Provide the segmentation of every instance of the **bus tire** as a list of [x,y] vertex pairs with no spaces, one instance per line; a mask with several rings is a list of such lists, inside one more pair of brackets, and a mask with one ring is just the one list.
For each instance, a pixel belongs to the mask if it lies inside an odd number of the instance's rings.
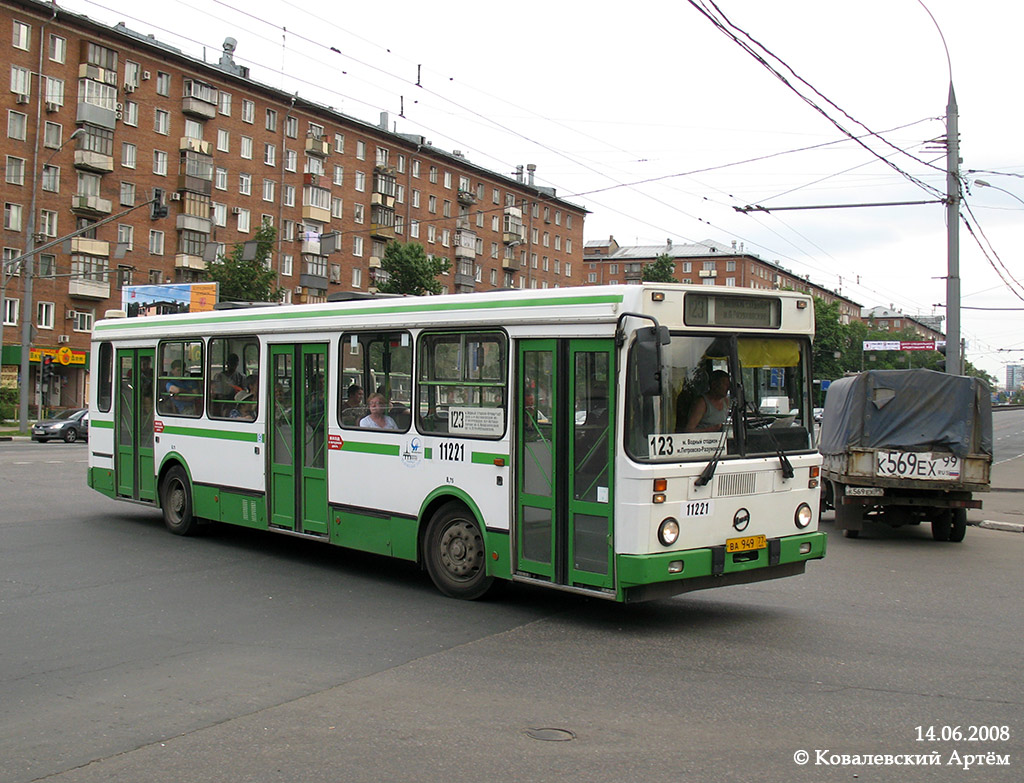
[[428,526],[424,541],[424,559],[427,570],[435,586],[446,596],[467,600],[472,600],[483,596],[491,586],[494,578],[487,575],[485,558],[486,552],[484,538],[474,517],[462,503],[452,502],[443,506],[435,513]]
[[949,541],[954,542],[962,542],[965,536],[967,527],[967,510],[962,508],[953,509],[952,516],[952,523]]
[[161,506],[165,525],[172,534],[185,536],[194,534],[198,526],[193,510],[192,494],[189,480],[186,471],[179,465],[173,465],[166,473],[161,483],[160,492]]

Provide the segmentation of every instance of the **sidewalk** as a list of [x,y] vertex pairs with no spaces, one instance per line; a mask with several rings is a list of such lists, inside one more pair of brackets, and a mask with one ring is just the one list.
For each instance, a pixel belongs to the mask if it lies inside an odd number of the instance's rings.
[[975,498],[982,500],[983,508],[979,510],[969,510],[968,519],[970,524],[988,528],[1016,532],[1024,532],[1024,456],[994,464],[991,473],[991,490],[987,493],[976,493]]

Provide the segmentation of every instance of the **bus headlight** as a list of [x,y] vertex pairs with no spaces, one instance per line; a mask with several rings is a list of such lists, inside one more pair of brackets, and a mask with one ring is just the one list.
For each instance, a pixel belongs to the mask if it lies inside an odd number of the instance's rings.
[[808,527],[812,520],[812,512],[808,504],[804,503],[801,503],[796,510],[794,521],[797,528],[802,530]]
[[678,521],[672,517],[668,517],[661,522],[658,532],[658,537],[661,544],[667,547],[672,546],[678,539],[680,530]]

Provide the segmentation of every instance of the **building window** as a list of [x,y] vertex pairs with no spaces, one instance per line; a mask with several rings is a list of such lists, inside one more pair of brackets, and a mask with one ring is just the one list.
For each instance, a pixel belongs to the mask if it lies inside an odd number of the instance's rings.
[[213,202],[213,224],[219,227],[225,227],[227,224],[227,206],[221,203]]
[[125,142],[122,145],[122,160],[121,162],[123,167],[133,169],[136,167],[136,159],[137,149],[136,145]]
[[229,144],[230,132],[224,129],[219,129],[217,139],[217,151],[228,152],[230,151]]
[[118,244],[123,246],[126,251],[133,251],[133,241],[134,227],[130,225],[118,225]]
[[363,204],[354,204],[353,219],[355,223],[359,224],[363,224],[365,219],[365,209]]
[[333,171],[333,184],[337,186],[344,186],[344,167],[339,165],[335,165]]
[[253,140],[251,137],[241,136],[240,157],[244,159],[251,160],[253,155]]
[[267,131],[276,132],[277,118],[277,113],[275,110],[267,108],[266,111],[266,120],[265,125]]
[[251,124],[254,122],[255,110],[255,106],[254,102],[243,98],[242,103],[242,121]]
[[135,206],[135,196],[136,188],[134,184],[129,182],[120,182],[120,204],[123,206]]
[[40,210],[40,231],[44,236],[55,237],[58,235],[58,212],[50,210]]
[[24,159],[11,156],[6,156],[6,182],[10,184],[19,185],[23,185],[25,177],[25,165],[26,161]]
[[10,88],[12,92],[27,96],[31,95],[31,70],[19,66],[11,65],[11,77]]
[[362,270],[359,266],[352,269],[352,279],[351,286],[354,288],[362,288]]
[[359,160],[366,160],[366,145],[364,141],[356,141],[356,158]]
[[273,202],[275,195],[275,181],[271,180],[263,180],[263,201]]
[[267,166],[276,166],[276,145],[267,143],[269,144],[265,144],[265,150],[264,161]]
[[287,116],[285,122],[285,133],[288,138],[297,138],[298,132],[298,119],[295,117]]
[[64,80],[51,77],[45,77],[45,83],[44,100],[48,103],[60,106],[64,106]]
[[11,203],[5,203],[4,212],[4,228],[13,231],[21,231],[22,223],[22,205]]
[[240,208],[237,217],[237,228],[240,233],[248,233],[250,230],[250,213],[248,209]]
[[218,109],[220,114],[224,116],[231,116],[232,108],[232,94],[220,90],[219,94]]
[[357,192],[365,192],[366,177],[365,172],[356,171],[354,175],[354,187]]
[[285,149],[285,162],[284,167],[287,172],[295,172],[297,168],[297,153],[295,150]]
[[338,153],[344,153],[345,149],[345,138],[344,134],[336,133],[334,135],[334,151]]
[[168,154],[162,151],[154,150],[153,157],[153,173],[162,176],[166,176],[167,172]]
[[156,91],[158,95],[169,96],[171,88],[171,74],[163,72],[158,72],[156,80]]
[[283,188],[283,201],[285,206],[291,207],[295,207],[295,187],[291,185],[285,185]]
[[242,195],[251,195],[251,175],[247,173],[240,173],[239,178],[239,193]]
[[228,172],[226,168],[216,167],[214,174],[214,187],[219,190],[226,191],[228,188]]
[[8,123],[7,134],[9,138],[25,141],[26,139],[27,115],[19,112],[8,110]]
[[127,126],[137,127],[138,123],[139,109],[139,103],[132,101],[126,101],[124,105],[123,122]]
[[66,39],[57,35],[51,34],[49,38],[49,59],[54,62],[65,64],[66,59],[67,43]]
[[149,251],[150,255],[164,255],[164,233],[161,231],[152,230],[152,228],[149,233]]
[[170,116],[167,111],[160,109],[155,109],[155,115],[154,128],[155,132],[164,135],[169,135],[170,125]]
[[54,314],[55,308],[53,302],[41,302],[37,302],[37,324],[40,329],[54,329]]
[[13,298],[4,298],[3,324],[9,326],[16,326],[18,323],[18,317],[20,306],[20,300]]
[[27,24],[15,20],[13,23],[13,39],[12,44],[15,48],[27,51],[30,49],[31,37],[31,27]]
[[364,240],[363,237],[357,235],[353,237],[353,255],[357,257],[362,257],[363,253]]

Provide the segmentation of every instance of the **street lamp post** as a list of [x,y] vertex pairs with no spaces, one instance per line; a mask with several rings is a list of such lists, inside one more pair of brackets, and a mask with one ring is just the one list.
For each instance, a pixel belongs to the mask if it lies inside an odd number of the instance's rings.
[[30,207],[26,227],[26,250],[22,263],[24,277],[23,292],[19,395],[19,426],[21,434],[28,434],[28,425],[29,397],[31,389],[29,382],[31,345],[33,341],[33,290],[37,197],[40,177],[49,163],[70,141],[83,132],[83,128],[78,128],[70,134],[40,167],[38,163],[38,148],[39,130],[37,126],[36,137],[36,152],[33,156],[33,171]]
[[995,186],[984,180],[980,179],[974,179],[974,184],[980,187],[985,187],[1000,191],[1010,196],[1024,205],[1024,199],[1023,199],[1010,191],[1000,187]]

